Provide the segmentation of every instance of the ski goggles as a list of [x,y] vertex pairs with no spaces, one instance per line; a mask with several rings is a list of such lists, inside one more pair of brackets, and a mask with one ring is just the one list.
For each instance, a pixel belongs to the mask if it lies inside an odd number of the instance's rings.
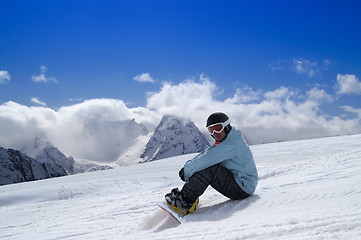
[[216,133],[219,133],[223,131],[225,127],[226,126],[230,124],[230,120],[228,118],[228,120],[222,123],[217,123],[210,125],[207,127],[209,132],[212,136]]

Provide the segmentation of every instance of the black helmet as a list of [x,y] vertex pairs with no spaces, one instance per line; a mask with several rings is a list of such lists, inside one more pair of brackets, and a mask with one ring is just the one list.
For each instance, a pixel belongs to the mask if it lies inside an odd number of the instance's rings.
[[207,122],[207,123],[206,127],[210,126],[210,125],[218,123],[222,123],[226,122],[229,118],[227,115],[221,112],[217,112],[212,114],[208,117]]
[[[226,114],[225,114],[221,112],[217,112],[212,114],[208,117],[206,127],[207,127],[213,124],[219,123],[223,123],[230,119],[229,118]],[[225,131],[227,135],[231,130],[231,125],[229,124],[225,127]]]

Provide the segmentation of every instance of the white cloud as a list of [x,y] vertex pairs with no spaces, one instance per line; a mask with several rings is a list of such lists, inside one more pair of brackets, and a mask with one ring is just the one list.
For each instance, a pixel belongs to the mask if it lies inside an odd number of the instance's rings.
[[310,100],[311,99],[317,101],[321,101],[325,100],[327,102],[333,102],[334,100],[335,99],[324,90],[322,89],[314,88],[308,91],[307,90],[307,94]]
[[40,69],[42,73],[46,73],[47,71],[47,67],[43,65],[39,67],[41,68]]
[[47,72],[47,67],[45,66],[41,66],[40,68],[41,74],[37,75],[34,74],[32,77],[32,80],[35,82],[42,82],[46,83],[49,82],[58,83],[58,80],[55,78],[51,76],[49,77],[44,74]]
[[210,113],[209,108],[217,108],[218,103],[213,100],[213,98],[217,93],[218,89],[215,84],[208,79],[205,75],[201,75],[199,82],[197,82],[191,79],[186,80],[178,84],[174,85],[168,82],[164,83],[160,91],[158,92],[149,93],[147,103],[147,107],[161,115],[170,114],[177,116],[185,117],[189,119],[203,119],[201,126],[204,124],[204,116]]
[[272,71],[281,71],[288,70],[294,72],[298,74],[303,74],[309,77],[310,78],[314,77],[316,75],[321,73],[321,70],[327,70],[329,65],[332,63],[327,59],[324,59],[320,65],[317,61],[313,61],[303,58],[291,58],[293,59],[284,60],[280,60],[276,62],[273,62],[268,65]]
[[338,94],[361,94],[361,83],[358,78],[354,75],[346,74],[345,75],[341,74],[337,74],[337,82],[335,87],[336,89]]
[[0,71],[0,84],[6,83],[10,81],[10,75],[8,71]]
[[255,91],[251,88],[247,86],[244,87],[240,89],[236,89],[236,92],[233,97],[225,100],[226,103],[234,104],[239,103],[248,103],[253,102],[260,99],[262,92],[261,90]]
[[51,82],[58,83],[58,80],[56,78],[52,77],[46,77],[44,73],[39,74],[41,75],[34,75],[32,76],[32,80],[35,82],[45,82],[43,83]]
[[[239,96],[240,90],[236,93],[236,97],[230,99],[222,100],[218,99],[217,94],[220,90],[215,84],[208,79],[199,81],[189,80],[176,85],[164,84],[160,91],[149,96],[147,107],[160,114],[172,114],[178,116],[191,118],[203,131],[207,116],[213,112],[220,111],[227,113],[230,117],[233,125],[244,130],[250,140],[254,143],[260,143],[284,140],[299,139],[361,132],[361,127],[357,120],[343,120],[337,117],[331,117],[320,114],[319,107],[325,101],[330,102],[334,99],[322,89],[315,88],[308,91],[306,97],[288,88],[284,87],[263,93],[259,92],[256,93],[248,89],[249,96],[244,96],[244,100],[260,98],[255,102],[241,101]],[[243,90],[243,94],[247,94],[247,90]]]
[[295,57],[293,60],[293,66],[297,74],[305,74],[309,77],[312,78],[315,74],[319,72],[319,67],[317,62],[313,62],[309,60],[300,58],[297,59]]
[[[46,107],[29,107],[13,102],[7,102],[0,105],[0,146],[21,149],[27,144],[32,144],[36,136],[40,137],[51,142],[67,155],[71,155],[78,158],[90,159],[96,161],[114,161],[114,154],[121,152],[122,145],[118,146],[119,142],[114,140],[123,139],[125,147],[126,141],[130,142],[132,139],[127,139],[128,135],[118,131],[110,132],[106,138],[100,138],[104,135],[97,135],[96,129],[91,128],[99,123],[110,124],[114,122],[126,120],[137,119],[137,122],[143,121],[148,128],[154,130],[156,124],[160,121],[160,117],[158,117],[153,114],[149,114],[149,110],[143,109],[128,109],[121,100],[109,99],[92,99],[74,105],[63,107],[56,111]],[[88,133],[93,130],[95,131],[94,135],[90,137]]]
[[292,96],[296,94],[295,93],[287,88],[283,86],[280,87],[280,88],[273,91],[266,92],[264,95],[265,98],[268,99],[278,99],[287,98]]
[[50,108],[36,107],[29,107],[10,101],[11,102],[6,102],[0,105],[0,146],[7,147],[11,147],[16,149],[20,149],[26,144],[32,143],[35,136],[42,137],[42,138],[47,135],[47,129],[52,128],[52,124],[56,122],[56,115],[54,111]]
[[[151,133],[155,128],[164,114],[169,114],[190,119],[196,123],[200,130],[206,133],[205,123],[208,116],[212,113],[218,111],[224,112],[230,117],[232,125],[242,130],[252,144],[280,141],[357,133],[361,133],[360,118],[344,120],[336,116],[326,116],[319,111],[320,105],[334,100],[324,89],[315,88],[311,89],[305,94],[300,94],[298,90],[291,90],[284,86],[269,92],[255,91],[248,87],[236,90],[234,98],[222,99],[219,93],[223,90],[202,73],[198,80],[189,79],[177,84],[166,83],[156,92],[149,93],[146,107],[128,108],[123,101],[114,99],[93,99],[54,110],[47,107],[29,107],[12,102],[7,102],[0,105],[0,146],[20,149],[26,144],[32,143],[35,136],[43,138],[51,142],[67,155],[71,155],[78,158],[86,158],[101,161],[110,161],[120,154],[121,145],[116,145],[119,141],[128,137],[123,131],[106,132],[106,139],[104,134],[89,136],[89,130],[94,129],[98,123],[110,124],[116,122],[134,119],[138,123],[143,123]],[[359,114],[359,110],[344,106],[345,111]]]
[[155,81],[150,75],[150,73],[143,73],[139,75],[138,75],[133,78],[135,81],[142,82],[147,82],[154,83]]
[[71,102],[81,102],[85,100],[82,98],[69,98],[68,101]]
[[350,106],[342,106],[341,108],[345,110],[346,112],[350,112],[358,115],[358,117],[361,121],[361,109],[357,109]]
[[41,105],[45,107],[46,107],[46,103],[42,101],[38,98],[37,97],[33,97],[32,99],[31,97],[31,102],[36,104]]

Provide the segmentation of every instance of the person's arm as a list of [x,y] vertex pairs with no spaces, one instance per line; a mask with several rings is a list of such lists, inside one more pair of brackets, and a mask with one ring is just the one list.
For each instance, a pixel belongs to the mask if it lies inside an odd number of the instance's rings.
[[227,142],[223,142],[216,147],[211,147],[205,150],[203,153],[198,155],[192,159],[187,162],[184,166],[184,177],[186,182],[188,182],[190,177],[195,173],[202,170],[228,159],[232,159],[235,155],[237,150],[235,144],[225,143]]

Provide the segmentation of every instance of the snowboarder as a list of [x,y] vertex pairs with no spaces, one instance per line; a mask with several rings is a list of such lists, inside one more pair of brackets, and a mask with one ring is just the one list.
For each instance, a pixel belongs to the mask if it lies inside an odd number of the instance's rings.
[[216,190],[225,196],[233,200],[238,200],[247,198],[254,192],[258,181],[258,175],[255,163],[250,149],[242,136],[241,131],[230,125],[229,117],[225,114],[220,112],[212,113],[208,118],[206,126],[210,134],[215,140],[215,144],[204,150],[192,159],[186,162],[184,166],[179,172],[179,176],[185,183],[181,190],[175,188],[169,193],[164,196],[169,206],[182,215],[190,214],[195,211],[199,196],[203,194],[207,187],[210,185]]

